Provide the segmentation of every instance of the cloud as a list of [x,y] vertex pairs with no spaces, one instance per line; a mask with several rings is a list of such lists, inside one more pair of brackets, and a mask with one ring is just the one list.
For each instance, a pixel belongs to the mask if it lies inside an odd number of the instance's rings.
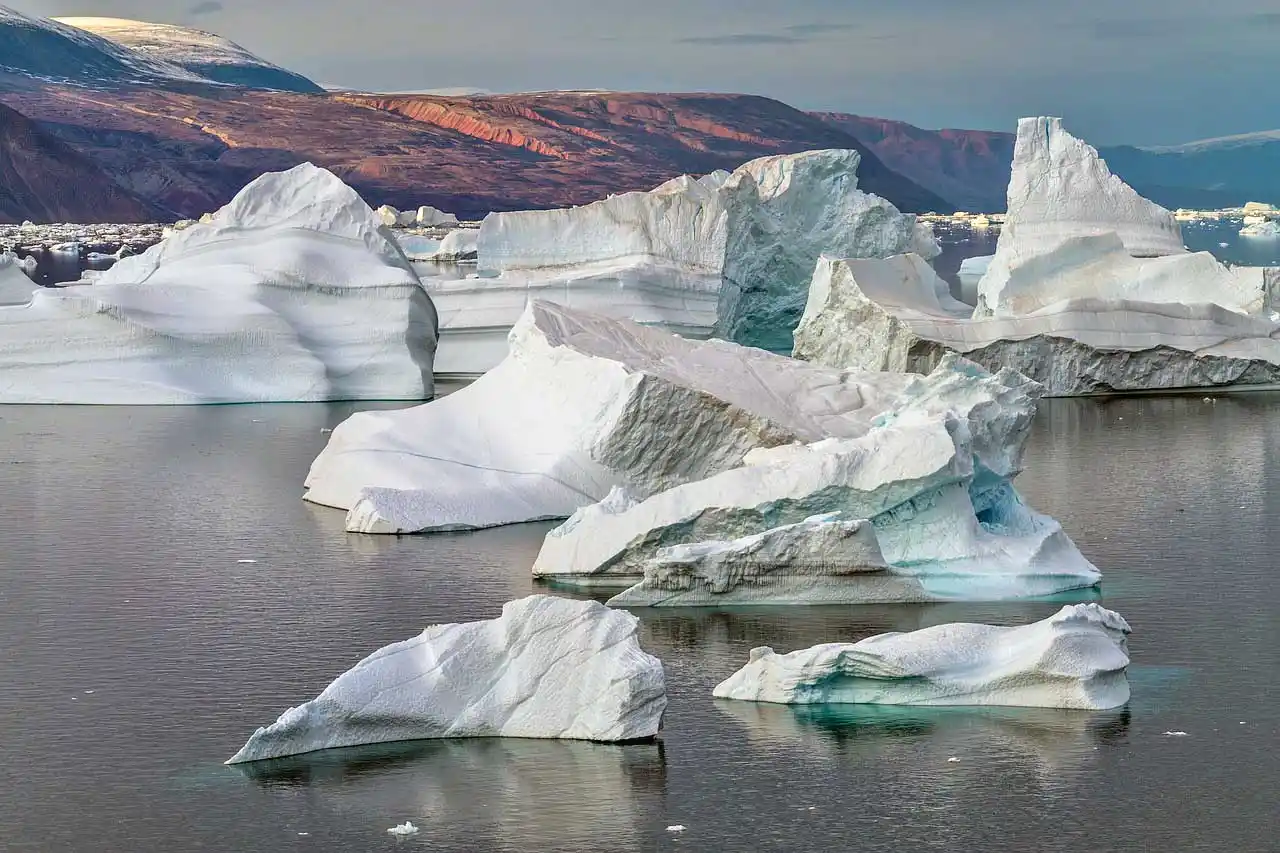
[[1173,39],[1187,37],[1211,37],[1226,38],[1263,27],[1280,27],[1280,13],[1265,12],[1242,15],[1217,17],[1203,16],[1157,19],[1153,18],[1104,20],[1092,22],[1089,26],[1095,38],[1107,40]]
[[224,10],[224,4],[215,0],[202,0],[188,9],[188,15],[195,17],[210,15]]
[[857,29],[857,25],[846,23],[816,22],[789,26],[785,28],[786,32],[799,36],[819,36],[830,32],[847,31]]
[[763,33],[740,33],[715,36],[692,37],[679,39],[677,43],[704,45],[727,46],[775,45],[801,43],[809,39],[795,36]]

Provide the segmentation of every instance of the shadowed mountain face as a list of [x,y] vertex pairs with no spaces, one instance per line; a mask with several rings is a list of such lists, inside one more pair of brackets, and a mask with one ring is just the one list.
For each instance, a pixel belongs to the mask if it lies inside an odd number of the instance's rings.
[[868,147],[830,125],[779,102],[755,96],[616,93],[559,93],[464,97],[394,96],[346,94],[312,95],[212,87],[127,87],[105,92],[67,86],[47,85],[0,91],[0,98],[97,162],[128,191],[189,217],[217,208],[256,175],[310,161],[329,168],[361,192],[368,202],[406,208],[426,203],[470,219],[492,211],[584,204],[617,192],[649,189],[676,175],[734,168],[756,157],[823,148],[857,148],[864,153],[858,184],[909,211],[946,210],[954,206],[885,166]]
[[37,222],[147,222],[165,218],[166,214],[127,193],[90,159],[43,131],[21,114],[0,105],[0,223],[19,223],[28,219]]

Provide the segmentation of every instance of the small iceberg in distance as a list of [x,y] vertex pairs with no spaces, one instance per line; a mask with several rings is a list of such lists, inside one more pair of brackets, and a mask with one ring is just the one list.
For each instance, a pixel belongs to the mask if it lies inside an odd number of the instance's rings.
[[781,656],[766,646],[752,650],[748,664],[712,691],[717,698],[784,704],[989,705],[1098,710],[1117,708],[1129,702],[1127,635],[1132,631],[1123,617],[1096,604],[1068,605],[1050,618],[1025,626],[1009,628],[967,623],[945,624],[907,633],[883,633],[852,644],[830,642]]
[[1239,234],[1243,237],[1269,239],[1280,239],[1280,223],[1273,220],[1263,220],[1263,221],[1247,225],[1240,230]]

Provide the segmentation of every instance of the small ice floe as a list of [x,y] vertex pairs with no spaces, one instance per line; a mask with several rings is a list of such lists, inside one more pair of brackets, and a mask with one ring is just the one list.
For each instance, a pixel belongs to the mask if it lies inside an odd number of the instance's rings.
[[418,833],[419,829],[409,821],[391,828],[386,831],[390,834],[401,837],[409,836]]
[[686,826],[677,824],[666,827],[666,831],[671,832],[682,832],[686,830]]
[[334,429],[330,428],[321,428],[320,432],[323,434],[328,433],[332,433]]
[[948,758],[948,763],[957,763],[961,761],[962,760],[958,757],[953,756],[953,757]]
[[96,691],[92,690],[86,690],[85,693],[86,695],[90,695],[94,693]]
[[1220,242],[1219,245],[1222,249],[1223,248],[1229,247],[1230,244],[1227,242]]
[[1183,731],[1166,731],[1163,736],[1170,737],[1185,737],[1189,736],[1187,732]]
[[239,564],[256,564],[258,561],[255,559],[240,559],[236,561]]
[[309,836],[309,832],[299,832],[296,834],[300,837],[304,837]]

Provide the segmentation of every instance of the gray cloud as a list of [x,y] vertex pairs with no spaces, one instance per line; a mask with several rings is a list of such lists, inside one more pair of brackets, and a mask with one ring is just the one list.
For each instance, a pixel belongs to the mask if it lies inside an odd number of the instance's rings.
[[678,43],[688,44],[722,46],[740,46],[763,45],[792,44],[804,42],[809,39],[795,36],[763,33],[740,33],[714,36],[694,37],[679,39]]
[[195,17],[210,15],[224,10],[224,4],[215,0],[203,0],[203,2],[198,2],[187,10],[188,15]]
[[1095,38],[1110,40],[1160,40],[1192,37],[1201,38],[1210,36],[1225,38],[1262,27],[1280,27],[1280,13],[1268,12],[1216,17],[1204,16],[1159,19],[1155,18],[1107,20],[1092,22],[1089,26]]
[[831,32],[847,31],[857,29],[857,25],[846,23],[816,22],[789,26],[785,28],[786,32],[800,36],[816,36]]

